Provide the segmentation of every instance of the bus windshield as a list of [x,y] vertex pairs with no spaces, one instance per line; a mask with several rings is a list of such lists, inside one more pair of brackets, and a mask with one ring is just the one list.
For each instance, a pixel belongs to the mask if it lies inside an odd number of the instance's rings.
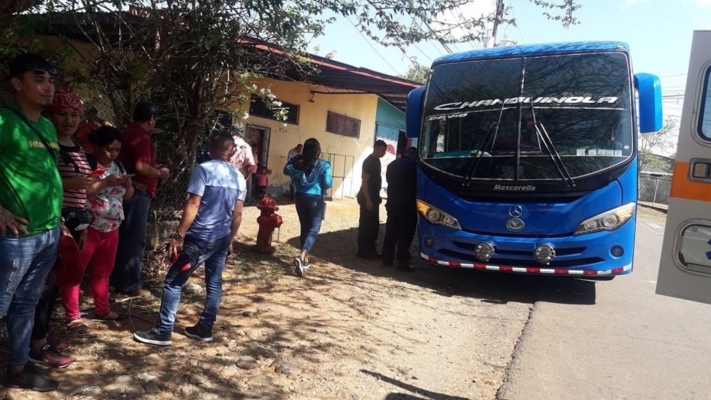
[[634,155],[634,144],[631,102],[631,78],[627,54],[620,52],[554,55],[468,61],[435,66],[426,95],[420,150],[423,162],[435,168],[457,176],[474,179],[536,180],[569,180],[594,173],[624,162]]

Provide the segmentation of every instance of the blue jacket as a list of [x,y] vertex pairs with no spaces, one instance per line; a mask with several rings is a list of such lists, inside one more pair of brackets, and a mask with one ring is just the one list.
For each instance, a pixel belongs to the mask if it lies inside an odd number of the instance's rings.
[[296,193],[321,196],[325,195],[327,190],[332,186],[333,181],[330,163],[325,160],[319,159],[311,172],[307,174],[303,171],[295,169],[292,164],[292,160],[289,160],[286,164],[283,171],[284,174],[291,177],[296,189]]

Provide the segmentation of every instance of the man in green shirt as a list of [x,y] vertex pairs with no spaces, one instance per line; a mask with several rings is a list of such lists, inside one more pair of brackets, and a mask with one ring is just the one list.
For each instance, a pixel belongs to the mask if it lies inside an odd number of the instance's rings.
[[10,82],[14,92],[14,102],[0,108],[0,316],[6,316],[9,340],[9,366],[1,384],[5,386],[41,391],[55,390],[58,386],[57,382],[33,368],[32,364],[28,363],[28,352],[35,309],[46,278],[56,259],[60,234],[60,217],[63,194],[62,183],[56,165],[58,150],[56,131],[50,121],[40,115],[43,109],[51,104],[54,94],[54,78],[57,69],[41,57],[34,54],[23,54],[10,61]]

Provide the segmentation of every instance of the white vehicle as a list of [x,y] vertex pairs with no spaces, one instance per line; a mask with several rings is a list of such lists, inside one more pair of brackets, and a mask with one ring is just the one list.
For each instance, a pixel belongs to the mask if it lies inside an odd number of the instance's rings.
[[693,39],[675,163],[663,246],[656,292],[658,294],[711,304],[711,31],[695,31]]

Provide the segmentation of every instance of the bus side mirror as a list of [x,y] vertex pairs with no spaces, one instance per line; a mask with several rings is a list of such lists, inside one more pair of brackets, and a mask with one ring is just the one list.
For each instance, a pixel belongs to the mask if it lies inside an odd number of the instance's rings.
[[641,133],[647,133],[661,131],[663,124],[662,101],[661,86],[659,78],[655,75],[644,73],[639,73],[634,76],[635,89],[637,89],[639,101],[639,129]]
[[423,103],[426,86],[422,86],[413,90],[408,94],[406,110],[406,134],[408,138],[418,138],[421,130],[422,124]]

